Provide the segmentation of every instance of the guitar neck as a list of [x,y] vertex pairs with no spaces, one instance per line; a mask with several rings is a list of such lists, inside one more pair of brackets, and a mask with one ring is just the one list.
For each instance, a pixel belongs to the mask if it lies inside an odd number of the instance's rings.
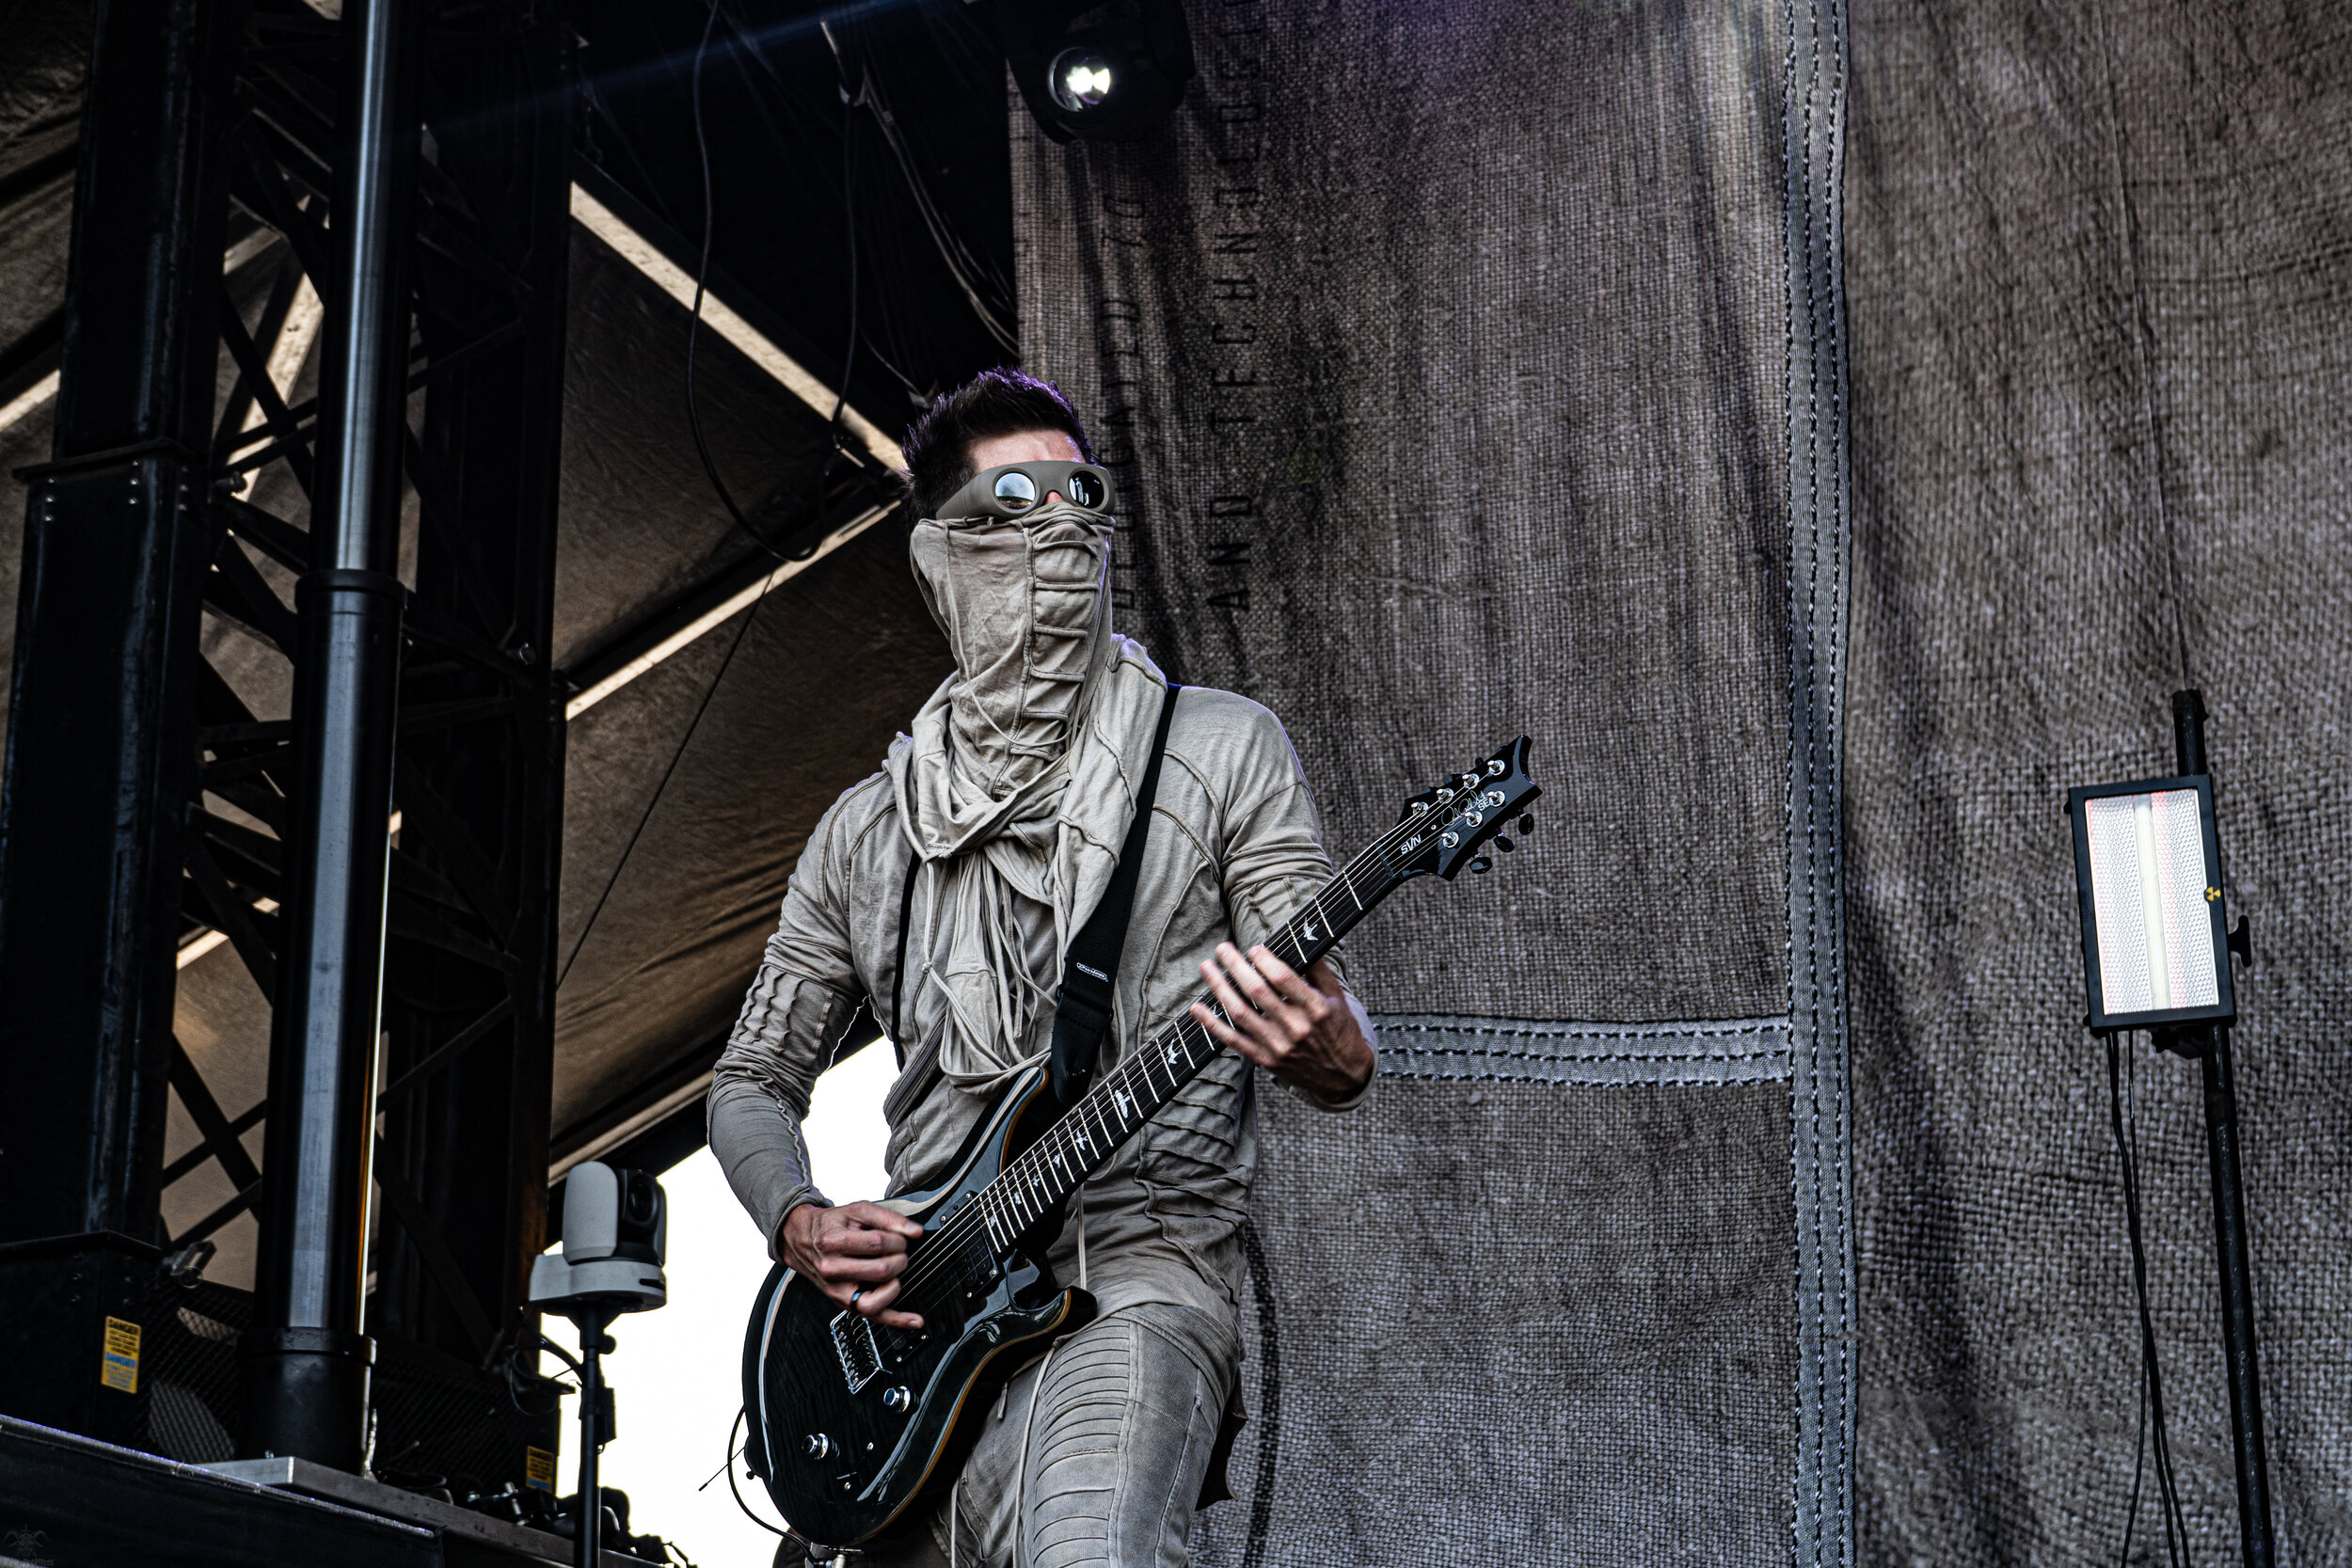
[[[1001,1254],[1066,1199],[1224,1048],[1188,1010],[1176,1024],[1140,1050],[1133,1051],[991,1183],[977,1197],[993,1246]],[[1303,974],[1401,882],[1387,838],[1357,856],[1264,943],[1283,961]],[[1209,993],[1197,998],[1222,1021],[1232,1021]]]

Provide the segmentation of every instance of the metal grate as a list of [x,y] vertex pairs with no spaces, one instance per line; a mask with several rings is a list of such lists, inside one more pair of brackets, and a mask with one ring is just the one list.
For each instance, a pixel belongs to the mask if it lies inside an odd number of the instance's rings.
[[156,1452],[189,1463],[210,1463],[234,1458],[240,1396],[237,1343],[252,1321],[252,1300],[246,1291],[202,1282],[183,1288],[159,1269],[153,1275],[143,1318],[142,1379],[149,1445]]
[[[402,1338],[379,1337],[372,1386],[376,1422],[373,1467],[384,1479],[463,1499],[469,1495],[530,1487],[528,1449],[556,1450],[561,1414],[554,1383],[525,1378],[511,1386],[504,1377]],[[147,1446],[160,1454],[188,1463],[212,1463],[235,1457],[240,1411],[239,1341],[253,1320],[252,1297],[242,1290],[203,1282],[183,1287],[157,1270],[143,1303],[140,1396],[145,1407]]]
[[555,1452],[560,1414],[555,1384],[524,1380],[513,1387],[501,1376],[405,1340],[385,1337],[378,1340],[373,1396],[377,1420],[373,1467],[389,1481],[444,1488],[460,1501],[470,1493],[493,1493],[510,1481],[519,1487],[529,1484],[527,1449]]

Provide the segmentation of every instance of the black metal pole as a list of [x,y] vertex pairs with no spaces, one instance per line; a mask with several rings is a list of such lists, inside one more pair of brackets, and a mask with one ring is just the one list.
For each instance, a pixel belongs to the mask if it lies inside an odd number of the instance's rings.
[[403,272],[419,129],[406,92],[414,0],[351,0],[342,13],[350,52],[332,222],[336,251],[323,367],[310,570],[296,585],[300,640],[294,697],[298,753],[286,875],[286,945],[274,1020],[263,1212],[254,1331],[247,1342],[246,1418],[240,1442],[248,1453],[290,1454],[355,1472],[364,1465],[371,1343],[364,1334],[366,1240],[403,589],[396,578],[409,298]]
[[601,1354],[614,1346],[605,1330],[611,1317],[599,1318],[591,1313],[575,1318],[582,1349],[580,1393],[581,1445],[578,1481],[579,1516],[575,1535],[574,1568],[597,1568],[600,1560],[603,1515],[599,1472],[600,1448],[605,1437],[603,1409],[607,1397],[601,1372]]
[[[2276,1561],[2261,1405],[2257,1340],[2241,1179],[2236,1109],[2229,1028],[2212,1027],[2201,1057],[2222,1303],[2226,1371],[2231,1409],[2243,1558],[2249,1568],[2271,1568]],[[2177,765],[2182,775],[2208,772],[2202,731],[2204,712],[2200,692],[2187,690],[2173,694]]]

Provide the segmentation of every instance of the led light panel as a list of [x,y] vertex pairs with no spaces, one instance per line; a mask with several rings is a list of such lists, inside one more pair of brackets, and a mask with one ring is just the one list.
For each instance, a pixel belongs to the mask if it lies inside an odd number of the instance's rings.
[[2070,804],[2074,825],[2090,1022],[2094,1030],[2225,1019],[2234,1016],[2209,780],[2196,776],[2074,790]]

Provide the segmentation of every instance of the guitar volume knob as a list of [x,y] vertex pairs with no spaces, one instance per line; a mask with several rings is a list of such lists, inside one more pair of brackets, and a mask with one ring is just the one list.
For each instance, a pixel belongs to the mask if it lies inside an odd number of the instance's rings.
[[810,1460],[821,1460],[830,1457],[838,1451],[829,1435],[821,1432],[809,1434],[805,1440],[805,1453]]
[[904,1386],[897,1386],[886,1390],[882,1396],[882,1402],[885,1408],[895,1413],[905,1413],[911,1406],[913,1402],[910,1390]]

